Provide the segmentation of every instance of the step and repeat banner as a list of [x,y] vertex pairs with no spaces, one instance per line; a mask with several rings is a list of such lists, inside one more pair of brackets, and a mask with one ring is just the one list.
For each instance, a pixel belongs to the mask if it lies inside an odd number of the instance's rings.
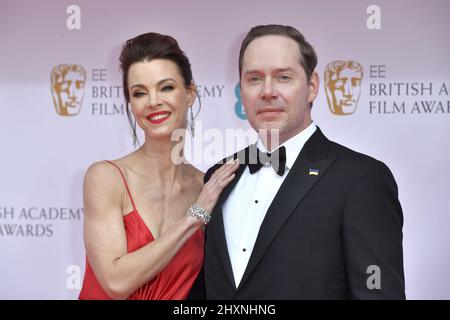
[[0,299],[77,299],[85,269],[85,255],[82,232],[83,220],[82,186],[85,171],[91,163],[105,159],[116,159],[134,150],[131,133],[126,115],[118,58],[123,42],[141,33],[156,32],[173,35],[190,59],[202,106],[198,117],[196,138],[187,138],[186,157],[203,172],[214,162],[244,146],[254,139],[241,103],[238,82],[238,51],[244,35],[253,25],[274,23],[294,26],[301,31],[316,50],[319,61],[317,69],[321,79],[320,93],[313,107],[313,119],[330,139],[385,162],[393,172],[399,187],[399,195],[404,211],[404,261],[407,298],[412,299],[450,299],[450,89],[450,0],[396,1],[383,0],[305,1],[301,0],[257,1],[218,1],[214,0],[178,1],[131,0],[127,1],[42,1],[2,0],[0,4],[0,140],[1,144],[0,189]]

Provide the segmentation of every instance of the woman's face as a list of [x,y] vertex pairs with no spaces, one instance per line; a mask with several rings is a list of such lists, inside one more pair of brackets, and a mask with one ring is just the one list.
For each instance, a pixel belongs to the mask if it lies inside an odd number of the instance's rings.
[[187,108],[193,104],[195,100],[195,87],[193,84],[188,87],[184,86],[184,80],[176,64],[169,60],[159,59],[155,59],[150,61],[145,61],[134,63],[128,70],[128,87],[132,111],[137,123],[145,132],[146,139],[163,139],[170,138],[175,129],[183,129],[186,127],[187,115]]

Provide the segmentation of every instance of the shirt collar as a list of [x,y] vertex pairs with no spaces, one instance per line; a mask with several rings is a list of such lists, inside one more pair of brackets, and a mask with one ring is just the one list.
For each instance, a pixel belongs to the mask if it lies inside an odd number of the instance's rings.
[[[316,130],[316,126],[313,121],[308,127],[296,135],[292,137],[278,147],[284,146],[286,149],[286,167],[290,170],[301,151],[303,147],[306,142],[313,134]],[[263,152],[268,152],[261,139],[258,135],[258,137],[256,145],[259,150]]]

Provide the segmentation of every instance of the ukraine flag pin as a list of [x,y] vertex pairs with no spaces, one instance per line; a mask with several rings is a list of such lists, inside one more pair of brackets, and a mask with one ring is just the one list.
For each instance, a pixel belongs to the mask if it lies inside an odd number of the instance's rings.
[[309,169],[309,175],[313,175],[318,176],[319,172],[319,170],[317,169]]

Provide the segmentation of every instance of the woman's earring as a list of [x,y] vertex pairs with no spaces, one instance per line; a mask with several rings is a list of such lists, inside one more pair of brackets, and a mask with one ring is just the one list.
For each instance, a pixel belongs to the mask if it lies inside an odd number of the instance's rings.
[[133,142],[133,146],[136,148],[138,145],[138,140],[136,130],[136,118],[134,118],[133,126],[132,128]]
[[193,139],[195,135],[195,121],[193,113],[192,106],[190,106],[189,109],[190,109],[190,113],[191,121],[189,123],[190,132]]

